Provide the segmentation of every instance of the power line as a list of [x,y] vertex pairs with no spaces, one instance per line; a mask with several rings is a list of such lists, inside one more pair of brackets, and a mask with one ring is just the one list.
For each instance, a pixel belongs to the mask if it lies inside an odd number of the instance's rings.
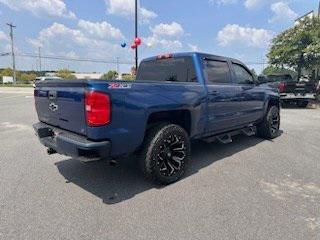
[[[112,60],[99,59],[87,58],[77,58],[61,56],[49,55],[41,55],[41,59],[61,60],[69,61],[88,62],[100,63],[115,64],[131,65],[135,63],[127,61]],[[16,56],[23,57],[35,58],[39,58],[39,54],[23,53],[18,53],[20,54],[16,54]]]
[[[114,60],[101,59],[87,58],[77,58],[69,57],[54,55],[41,55],[40,57],[38,53],[38,55],[30,53],[19,53],[15,55],[21,57],[39,58],[44,59],[61,60],[70,61],[89,62],[101,63],[114,64],[118,65],[116,64],[130,65],[134,64],[134,62],[126,61],[120,61],[118,57]],[[267,64],[267,61],[259,61],[255,62],[253,61],[251,62],[244,62],[245,64],[250,65],[260,65]],[[0,55],[1,57],[1,53]]]
[[16,72],[15,59],[14,46],[13,29],[14,28],[16,28],[16,26],[15,26],[11,23],[7,23],[8,27],[9,25],[10,31],[11,47],[12,62],[13,70],[13,81],[15,85],[16,82]]
[[117,57],[116,69],[118,70],[116,70],[119,75],[119,57]]
[[[50,55],[42,55],[41,53],[41,49],[38,49],[38,54],[26,53],[18,53],[14,55],[17,57],[21,57],[34,58],[39,59],[40,69],[41,71],[42,67],[42,59],[70,61],[83,62],[103,63],[106,64],[116,64],[118,70],[120,64],[125,65],[133,65],[134,63],[135,62],[125,61],[120,61],[118,56],[115,60],[100,59],[88,58],[80,58],[62,56]],[[266,65],[269,63],[266,61],[253,61],[251,62],[244,62],[245,64],[250,65]],[[10,55],[10,53],[0,53],[0,57]]]

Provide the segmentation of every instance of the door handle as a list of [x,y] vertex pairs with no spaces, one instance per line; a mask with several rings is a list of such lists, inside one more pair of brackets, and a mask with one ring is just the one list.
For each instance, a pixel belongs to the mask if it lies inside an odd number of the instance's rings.
[[208,97],[209,101],[215,101],[219,94],[219,91],[210,91],[212,92],[208,93]]

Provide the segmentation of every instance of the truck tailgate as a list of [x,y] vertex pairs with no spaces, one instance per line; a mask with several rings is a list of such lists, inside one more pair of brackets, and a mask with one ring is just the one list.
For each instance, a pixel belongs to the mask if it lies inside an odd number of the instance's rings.
[[35,105],[38,115],[40,121],[63,129],[83,135],[87,134],[86,133],[85,105],[84,101],[85,101],[84,97],[86,85],[86,81],[69,81],[55,80],[55,81],[39,83],[36,88],[34,93],[35,99]]
[[311,82],[287,82],[285,88],[285,93],[303,94],[314,93],[315,93],[315,84]]

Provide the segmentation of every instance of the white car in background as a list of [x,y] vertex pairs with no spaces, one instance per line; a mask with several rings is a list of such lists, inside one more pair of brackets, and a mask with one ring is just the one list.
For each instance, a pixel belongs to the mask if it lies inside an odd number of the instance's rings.
[[56,77],[38,77],[34,80],[33,87],[35,88],[37,83],[47,80],[61,80],[64,78]]

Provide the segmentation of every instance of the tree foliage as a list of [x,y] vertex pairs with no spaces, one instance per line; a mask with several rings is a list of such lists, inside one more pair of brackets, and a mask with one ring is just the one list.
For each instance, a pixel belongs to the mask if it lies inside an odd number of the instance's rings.
[[103,80],[116,80],[118,77],[118,72],[116,71],[108,71],[108,72],[104,74],[101,78]]
[[130,75],[127,74],[122,76],[122,80],[126,81],[130,81],[135,80],[135,76],[130,74]]
[[313,69],[320,66],[320,18],[315,17],[313,18],[306,18],[294,27],[287,30],[283,32],[274,38],[272,44],[271,48],[268,54],[269,62],[274,66],[282,68],[286,67],[293,68],[297,71],[299,78],[301,75],[301,68],[309,69]]
[[9,68],[5,68],[7,69],[3,69],[0,73],[1,78],[3,76],[13,76],[13,70]]
[[58,77],[60,77],[64,79],[70,80],[77,79],[76,77],[73,73],[73,72],[67,69],[62,69],[58,71],[56,75]]
[[19,77],[18,75],[18,79],[23,82],[27,83],[31,83],[30,82],[35,80],[37,76],[36,74],[32,73],[21,73]]
[[[17,80],[22,82],[29,83],[34,80],[37,76],[36,72],[32,72],[17,71],[16,74]],[[0,77],[5,76],[13,76],[13,70],[11,68],[7,68],[0,71]]]

